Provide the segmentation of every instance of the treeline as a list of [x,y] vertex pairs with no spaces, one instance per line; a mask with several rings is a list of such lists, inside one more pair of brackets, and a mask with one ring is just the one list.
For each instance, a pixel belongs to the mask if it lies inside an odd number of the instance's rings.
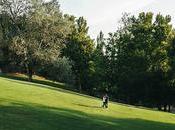
[[103,76],[106,78],[101,81],[107,81],[107,85],[111,94],[118,100],[126,103],[142,105],[154,108],[158,108],[159,110],[170,111],[172,106],[175,102],[175,88],[174,84],[175,68],[175,32],[171,24],[171,18],[169,15],[165,16],[159,14],[154,17],[152,13],[140,13],[138,17],[134,16],[130,16],[126,14],[122,17],[121,21],[122,25],[115,33],[110,33],[109,38],[105,39],[103,38],[102,33],[99,37],[98,44],[100,49],[104,52],[101,56],[105,60],[101,62],[103,62],[105,67],[104,68],[105,72]]
[[16,72],[26,73],[29,77],[29,81],[32,81],[32,75],[35,74],[43,76],[54,81],[64,82],[69,84],[73,84],[77,90],[86,92],[92,95],[97,96],[107,92],[112,99],[125,103],[145,106],[153,108],[158,108],[159,110],[170,111],[171,108],[175,103],[175,31],[171,24],[171,18],[169,15],[165,16],[159,14],[155,16],[151,12],[147,13],[140,13],[139,16],[134,16],[126,14],[125,13],[121,19],[120,26],[115,33],[110,33],[106,39],[101,31],[96,41],[90,38],[88,34],[88,29],[87,21],[82,17],[78,18],[61,12],[59,4],[57,0],[53,0],[47,3],[42,0],[2,0],[0,4],[0,68],[3,73]]

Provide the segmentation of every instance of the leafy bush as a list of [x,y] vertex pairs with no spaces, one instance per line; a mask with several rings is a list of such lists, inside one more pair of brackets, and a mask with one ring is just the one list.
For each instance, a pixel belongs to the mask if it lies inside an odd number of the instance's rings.
[[55,61],[52,63],[48,65],[44,65],[44,68],[41,68],[39,72],[42,75],[50,79],[55,81],[62,82],[70,84],[74,84],[74,77],[75,77],[72,71],[72,63],[73,65],[72,60],[71,62],[68,58],[64,57],[63,58],[59,58]]

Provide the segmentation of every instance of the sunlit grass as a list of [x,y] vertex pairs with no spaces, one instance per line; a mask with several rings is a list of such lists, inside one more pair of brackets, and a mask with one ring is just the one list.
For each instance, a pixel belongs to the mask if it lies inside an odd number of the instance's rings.
[[0,130],[175,130],[175,115],[173,114],[149,110],[145,109],[141,109],[134,107],[112,103],[109,104],[109,109],[101,109],[101,100],[91,97],[68,91],[61,89],[56,89],[49,86],[21,81],[13,80],[5,78],[0,78]]

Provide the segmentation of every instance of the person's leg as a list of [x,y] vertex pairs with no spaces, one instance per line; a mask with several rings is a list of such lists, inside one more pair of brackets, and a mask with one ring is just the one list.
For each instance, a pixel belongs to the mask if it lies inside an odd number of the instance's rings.
[[102,108],[106,107],[105,106],[105,103],[103,101]]
[[105,102],[105,108],[108,108],[108,102]]
[[106,103],[106,108],[108,108],[108,103]]
[[106,102],[104,102],[104,108],[106,108]]

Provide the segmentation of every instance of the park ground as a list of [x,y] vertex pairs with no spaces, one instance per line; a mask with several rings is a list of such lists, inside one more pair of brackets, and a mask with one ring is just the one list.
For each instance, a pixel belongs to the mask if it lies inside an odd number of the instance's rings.
[[139,108],[118,103],[110,102],[108,110],[101,108],[101,100],[96,98],[65,90],[63,88],[56,88],[46,85],[45,85],[23,81],[0,77],[0,130],[175,130],[175,114],[161,112],[144,108]]

